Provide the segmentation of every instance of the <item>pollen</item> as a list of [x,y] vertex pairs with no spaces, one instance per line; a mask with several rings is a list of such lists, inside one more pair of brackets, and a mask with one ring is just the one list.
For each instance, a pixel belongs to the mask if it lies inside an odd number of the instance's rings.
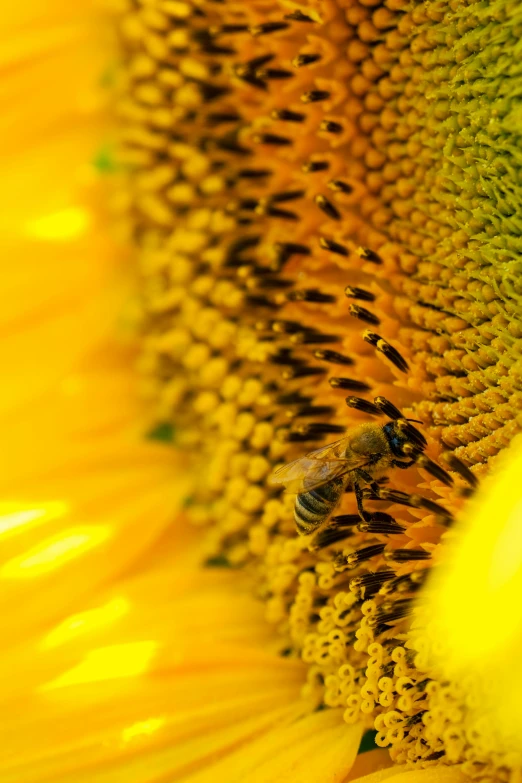
[[[515,771],[514,756],[498,758],[478,735],[468,733],[456,683],[441,682],[424,653],[422,630],[411,628],[415,601],[431,568],[445,559],[444,539],[479,482],[522,428],[522,328],[519,62],[520,17],[516,2],[467,0],[304,2],[290,14],[286,4],[152,1],[120,12],[122,63],[116,107],[121,129],[122,197],[136,243],[142,294],[143,358],[140,364],[153,420],[173,424],[178,448],[185,448],[194,480],[188,513],[208,537],[209,556],[248,570],[281,648],[310,666],[305,693],[316,706],[341,707],[346,721],[377,729],[377,745],[389,748],[394,761],[414,765],[466,763],[475,776],[507,780]],[[353,491],[345,493],[334,516],[316,536],[298,536],[293,516],[294,497],[267,484],[272,470],[342,437],[355,425],[404,418],[417,420],[428,445],[413,438],[410,453],[424,456],[405,470],[394,468],[364,490],[365,521],[360,520]]]

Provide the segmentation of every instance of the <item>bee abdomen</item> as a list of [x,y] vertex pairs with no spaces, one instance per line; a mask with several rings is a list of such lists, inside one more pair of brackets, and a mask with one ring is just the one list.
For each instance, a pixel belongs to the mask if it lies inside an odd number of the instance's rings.
[[311,533],[321,525],[331,514],[338,502],[344,488],[345,481],[341,479],[336,479],[321,486],[309,492],[298,494],[296,498],[294,510],[294,517],[298,532],[302,535],[307,535]]

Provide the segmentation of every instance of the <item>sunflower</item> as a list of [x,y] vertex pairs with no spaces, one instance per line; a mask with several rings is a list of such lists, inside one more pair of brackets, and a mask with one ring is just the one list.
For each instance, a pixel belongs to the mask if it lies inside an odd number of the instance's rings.
[[[3,231],[9,256],[23,262],[4,265],[5,364],[12,371],[2,399],[6,459],[2,508],[3,649],[1,781],[186,781],[339,783],[369,774],[371,783],[392,777],[420,780],[516,779],[520,773],[519,616],[510,603],[519,586],[517,458],[500,454],[520,430],[519,155],[520,125],[518,44],[522,19],[516,3],[311,0],[307,3],[159,0],[114,2],[111,26],[88,5],[54,1],[7,9],[5,149]],[[295,533],[294,498],[268,482],[273,471],[369,421],[394,423],[403,459],[380,477],[362,475],[326,524],[304,537]],[[118,122],[109,145],[104,117],[109,105]],[[456,516],[469,520],[470,531],[453,530]],[[482,476],[489,485],[472,497]]]

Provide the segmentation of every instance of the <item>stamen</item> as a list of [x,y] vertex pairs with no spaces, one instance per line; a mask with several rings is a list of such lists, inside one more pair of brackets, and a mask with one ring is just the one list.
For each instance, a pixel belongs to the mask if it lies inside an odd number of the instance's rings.
[[319,130],[325,131],[329,133],[338,134],[343,131],[343,127],[340,123],[328,120],[325,120],[320,123]]
[[276,110],[271,113],[271,117],[276,120],[292,122],[299,123],[303,122],[306,118],[305,114],[285,109]]
[[442,456],[452,470],[459,474],[471,487],[476,488],[478,485],[478,480],[468,467],[451,452],[445,452]]
[[292,65],[297,68],[305,66],[310,65],[322,59],[320,54],[307,53],[303,53],[295,57],[292,61]]
[[341,214],[333,204],[323,195],[319,194],[314,199],[317,205],[326,215],[332,219],[337,220],[341,220]]
[[352,391],[366,391],[370,390],[370,386],[364,382],[353,379],[346,378],[340,377],[334,377],[329,379],[330,385],[334,388],[344,389]]
[[360,247],[356,250],[359,257],[363,259],[371,262],[377,264],[381,264],[382,260],[378,254],[374,251],[368,248]]
[[355,304],[351,304],[349,307],[350,314],[359,319],[366,322],[376,326],[380,324],[380,319],[375,315],[369,311],[367,309]]
[[394,549],[384,553],[384,556],[387,561],[402,563],[413,561],[429,560],[431,556],[430,553],[424,550],[408,549]]
[[380,408],[372,403],[359,397],[350,396],[346,398],[346,404],[350,407],[365,413],[372,415],[382,415],[382,412]]
[[354,363],[352,359],[334,351],[325,349],[326,350],[318,350],[314,352],[314,357],[318,359],[323,360],[335,364],[339,364],[347,366],[351,366]]
[[336,570],[353,569],[363,562],[383,554],[385,548],[385,544],[376,544],[357,550],[348,555],[340,554],[335,557],[333,562]]
[[347,286],[345,289],[345,295],[348,297],[371,302],[375,300],[375,295],[369,291],[357,287],[351,286]]
[[326,161],[310,161],[302,166],[302,171],[306,173],[314,173],[320,171],[327,170],[330,164]]
[[249,30],[253,36],[258,37],[262,35],[269,34],[275,32],[281,31],[289,28],[289,24],[285,22],[267,22],[259,25],[251,26]]
[[325,249],[336,254],[346,257],[349,255],[347,248],[331,239],[323,237],[320,237],[319,243],[321,248]]
[[379,396],[374,399],[374,404],[378,407],[381,412],[389,418],[394,420],[403,419],[404,417],[403,413],[395,406],[389,401],[385,397]]
[[384,535],[390,535],[402,533],[406,528],[397,523],[392,517],[386,514],[381,515],[387,519],[376,518],[377,514],[373,514],[369,521],[359,523],[358,528],[361,532],[366,532]]
[[409,368],[408,364],[398,351],[380,336],[370,331],[366,331],[363,335],[364,340],[372,345],[379,351],[385,355],[397,368],[403,372],[407,372]]
[[453,486],[453,479],[446,471],[434,462],[424,455],[420,455],[416,458],[416,462],[420,467],[424,469],[447,486]]
[[319,303],[336,303],[336,297],[329,294],[325,294],[315,289],[307,289],[305,290],[297,290],[292,292],[287,295],[287,299],[290,301],[299,301]]
[[345,194],[352,194],[353,190],[352,186],[345,182],[339,179],[335,179],[327,183],[328,187],[335,192],[341,192]]
[[320,102],[329,98],[331,93],[323,90],[313,90],[303,94],[301,97],[301,101],[306,104],[311,103]]
[[262,133],[254,136],[253,138],[254,142],[271,146],[288,146],[292,144],[292,140],[286,137],[270,133]]
[[325,368],[320,367],[310,366],[303,365],[303,366],[294,367],[290,369],[283,371],[282,376],[284,380],[292,380],[298,378],[307,377],[324,374],[326,372]]
[[299,10],[296,10],[288,14],[285,14],[284,18],[296,21],[304,22],[309,23],[314,23],[314,20],[310,17],[306,16],[304,13]]

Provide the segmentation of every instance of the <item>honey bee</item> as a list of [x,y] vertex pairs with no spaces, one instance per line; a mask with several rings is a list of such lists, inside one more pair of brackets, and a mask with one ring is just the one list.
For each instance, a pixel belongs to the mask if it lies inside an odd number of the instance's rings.
[[314,532],[328,520],[339,503],[344,492],[351,485],[355,494],[359,515],[364,522],[369,519],[363,507],[363,484],[368,484],[374,489],[379,490],[374,480],[387,469],[394,467],[405,469],[416,463],[415,457],[427,447],[426,439],[409,422],[414,420],[401,418],[382,425],[374,423],[363,424],[352,429],[346,437],[312,452],[278,469],[270,478],[270,484],[283,484],[287,490],[297,493],[294,509],[294,517],[299,535],[308,535]]

